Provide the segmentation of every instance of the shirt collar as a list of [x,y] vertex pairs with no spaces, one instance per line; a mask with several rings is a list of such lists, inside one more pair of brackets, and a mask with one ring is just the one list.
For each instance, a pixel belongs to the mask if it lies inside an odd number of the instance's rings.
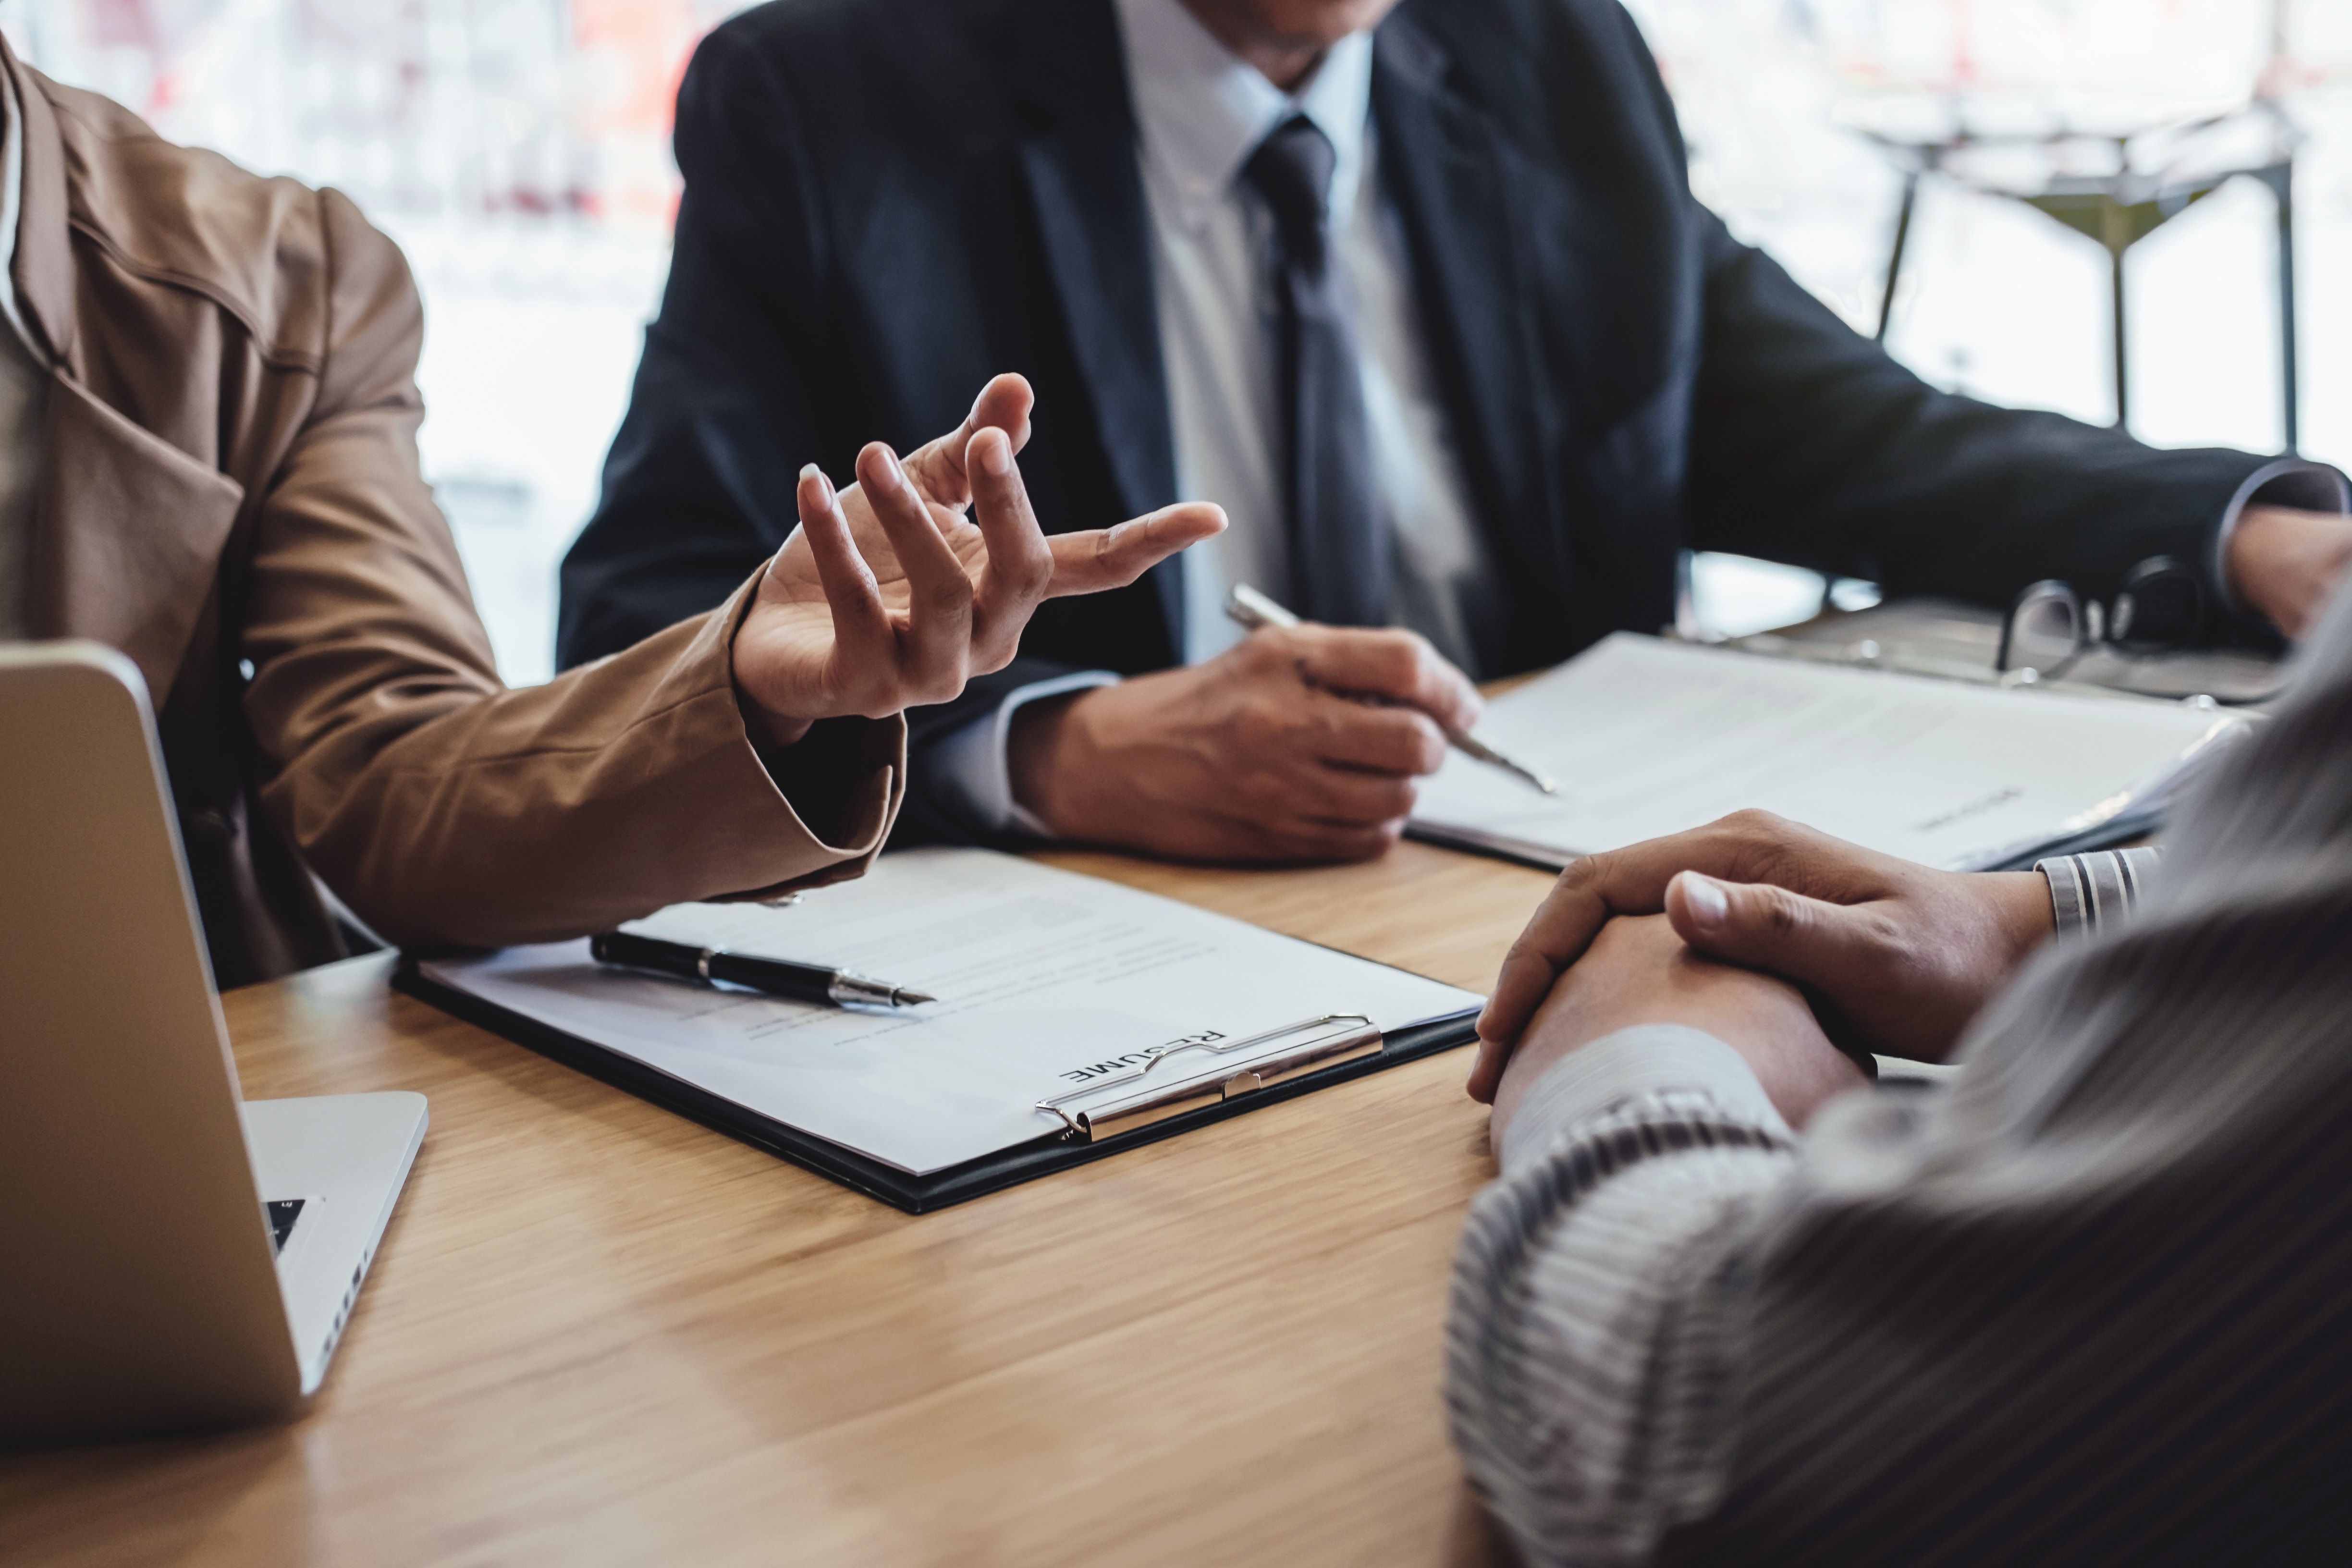
[[1373,40],[1368,32],[1354,33],[1332,47],[1298,95],[1287,95],[1229,50],[1178,0],[1116,0],[1144,163],[1176,201],[1185,226],[1196,229],[1229,193],[1243,166],[1266,135],[1294,113],[1305,113],[1331,142],[1336,156],[1328,205],[1334,214],[1349,212],[1364,161]]

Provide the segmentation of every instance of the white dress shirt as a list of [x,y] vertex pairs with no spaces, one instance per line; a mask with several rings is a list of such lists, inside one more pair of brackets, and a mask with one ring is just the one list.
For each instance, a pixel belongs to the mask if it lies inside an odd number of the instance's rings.
[[26,567],[34,508],[37,498],[42,428],[47,377],[45,361],[35,352],[18,310],[12,272],[20,213],[25,156],[21,109],[11,89],[5,106],[6,124],[0,132],[0,315],[6,322],[0,330],[0,642],[21,640],[28,629]]
[[[1343,293],[1352,300],[1375,488],[1396,552],[1391,621],[1423,633],[1446,658],[1476,674],[1471,628],[1496,611],[1500,600],[1493,566],[1472,519],[1425,363],[1401,225],[1381,193],[1370,104],[1373,38],[1360,32],[1337,43],[1294,96],[1230,52],[1177,0],[1115,0],[1139,132],[1139,159],[1152,226],[1152,264],[1179,498],[1223,505],[1229,531],[1184,552],[1185,624],[1175,630],[1187,664],[1215,657],[1244,635],[1222,612],[1227,587],[1244,582],[1282,601],[1289,596],[1288,525],[1280,439],[1270,213],[1240,172],[1264,138],[1294,114],[1306,114],[1328,139],[1337,155],[1328,200]],[[987,825],[1042,829],[1013,799],[1003,752],[1013,710],[1030,700],[1116,681],[1108,672],[1088,672],[1024,689],[934,748],[930,761]]]

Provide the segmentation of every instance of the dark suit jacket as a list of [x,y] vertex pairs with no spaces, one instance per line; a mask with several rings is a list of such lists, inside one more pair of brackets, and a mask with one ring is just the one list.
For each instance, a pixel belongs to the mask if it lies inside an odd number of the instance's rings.
[[[1508,596],[1503,620],[1477,631],[1481,677],[1555,663],[1615,628],[1654,630],[1670,618],[1677,550],[1722,548],[1997,605],[2044,576],[2105,594],[2134,562],[2158,553],[2199,556],[2234,490],[2263,460],[2221,450],[2161,452],[2058,416],[2002,410],[1932,390],[1855,333],[1690,197],[1675,112],[1635,26],[1613,0],[1406,0],[1378,32],[1371,99],[1383,175],[1402,220],[1427,352],[1475,512]],[[687,182],[671,276],[606,472],[602,505],[563,564],[560,657],[566,665],[610,652],[720,601],[793,527],[793,474],[812,458],[839,477],[868,438],[910,446],[954,426],[991,374],[1021,371],[1039,395],[1034,437],[1021,459],[1039,514],[1052,529],[1096,528],[1178,500],[1134,120],[1109,0],[780,0],[731,19],[700,46],[680,91],[676,149]],[[917,757],[902,835],[973,838],[979,831],[926,781],[922,748],[1020,683],[1073,667],[1142,672],[1175,662],[1181,576],[1171,562],[1127,591],[1045,605],[1010,669],[912,719]]]

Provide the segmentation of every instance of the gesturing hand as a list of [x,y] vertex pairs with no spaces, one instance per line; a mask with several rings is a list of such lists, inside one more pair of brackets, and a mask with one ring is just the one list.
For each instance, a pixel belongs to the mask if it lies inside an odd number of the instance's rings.
[[2047,883],[2038,873],[1950,874],[1868,850],[1759,811],[1747,811],[1698,829],[1586,858],[1568,867],[1512,947],[1479,1024],[1480,1055],[1468,1085],[1474,1098],[1491,1100],[1511,1051],[1561,972],[1573,965],[1612,915],[1667,913],[1680,937],[1697,952],[1780,975],[1805,988],[1829,1033],[1848,1047],[1928,1061],[1944,1060],[1967,1024],[2053,926]]
[[1210,661],[1103,688],[1016,718],[1010,756],[1015,796],[1064,837],[1130,847],[1188,858],[1263,861],[1362,858],[1381,853],[1400,836],[1415,800],[1415,777],[1435,771],[1446,754],[1442,725],[1466,730],[1477,718],[1481,702],[1468,680],[1411,631],[1309,626],[1261,629]]
[[1644,1024],[1679,1024],[1701,1030],[1732,1047],[1754,1071],[1775,1108],[1792,1127],[1801,1128],[1824,1100],[1870,1081],[1860,1067],[1830,1042],[1800,992],[1782,981],[1711,960],[1692,952],[1664,917],[1613,918],[1601,927],[1580,958],[1548,988],[1507,1069],[1501,1076],[1493,1121],[1497,1132],[1506,1127],[1530,1087],[1561,1057],[1621,1029]]
[[778,743],[795,742],[816,720],[845,715],[877,717],[955,698],[971,677],[1000,669],[1013,658],[1028,619],[1042,599],[1124,586],[1163,558],[1223,528],[1221,510],[1199,503],[1170,507],[1110,529],[1045,536],[1032,510],[1013,456],[1027,433],[1031,395],[1025,380],[1008,374],[991,382],[959,430],[924,446],[903,464],[886,444],[871,443],[858,454],[856,486],[839,494],[814,464],[803,473],[796,496],[801,523],[774,557],[733,643],[735,685]]

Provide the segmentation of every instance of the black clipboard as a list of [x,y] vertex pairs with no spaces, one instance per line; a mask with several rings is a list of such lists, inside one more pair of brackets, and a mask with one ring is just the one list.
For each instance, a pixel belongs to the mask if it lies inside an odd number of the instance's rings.
[[1381,1051],[1095,1142],[1079,1142],[1055,1133],[927,1175],[917,1176],[754,1111],[719,1095],[532,1018],[434,981],[421,973],[414,957],[404,954],[392,981],[393,988],[639,1098],[909,1214],[923,1214],[1174,1136],[1223,1120],[1469,1043],[1475,1037],[1476,1008],[1383,1037]]

